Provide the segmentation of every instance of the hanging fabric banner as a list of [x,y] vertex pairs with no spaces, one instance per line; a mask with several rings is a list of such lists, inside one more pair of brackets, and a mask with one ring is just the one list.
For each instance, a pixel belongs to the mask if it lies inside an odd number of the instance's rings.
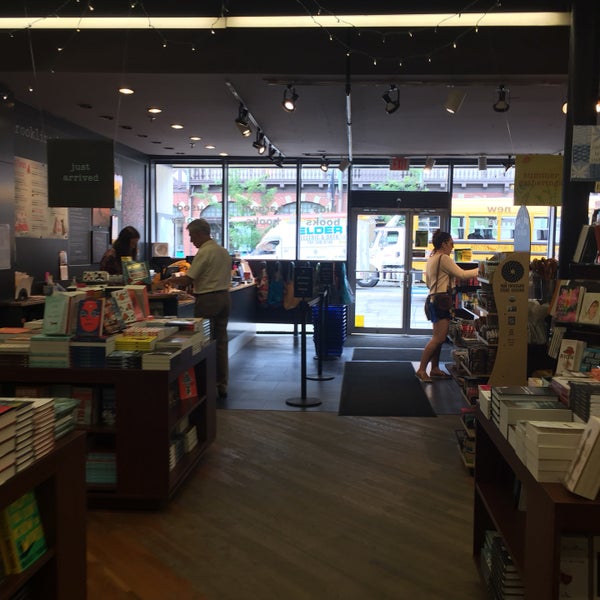
[[560,206],[562,201],[563,167],[563,157],[559,155],[517,155],[515,163],[514,198],[514,205],[541,206]]

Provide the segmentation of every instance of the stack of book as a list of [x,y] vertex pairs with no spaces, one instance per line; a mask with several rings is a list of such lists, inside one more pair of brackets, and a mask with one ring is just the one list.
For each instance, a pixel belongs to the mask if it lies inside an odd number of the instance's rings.
[[0,545],[5,571],[10,574],[19,574],[35,563],[47,550],[45,537],[37,502],[33,491],[29,491],[17,500],[1,511],[0,518],[0,532],[4,542]]
[[16,472],[20,472],[32,464],[34,460],[33,442],[33,399],[19,398],[0,398],[0,406],[10,406],[14,408],[16,413],[15,449],[16,454],[14,467]]
[[551,387],[519,386],[493,386],[491,390],[491,419],[498,427],[505,437],[509,438],[509,427],[515,425],[518,420],[537,420],[572,421],[572,412],[558,398],[557,394]]
[[5,482],[8,479],[13,476],[16,471],[16,422],[17,412],[14,407],[7,405],[0,405],[0,484]]
[[53,450],[55,438],[54,433],[54,398],[49,397],[47,398],[36,398],[33,402],[33,438],[34,460],[39,459]]
[[73,338],[70,344],[71,360],[71,364],[73,368],[105,368],[106,364],[106,356],[116,349],[115,335],[94,338],[93,339]]
[[481,572],[488,589],[491,598],[498,599],[510,598],[515,600],[524,597],[524,585],[513,561],[499,534],[492,530],[486,530],[484,540],[480,555]]
[[182,353],[182,349],[166,349],[161,351],[147,352],[143,353],[141,364],[142,369],[147,370],[170,370],[175,367],[178,360]]
[[480,409],[482,413],[486,418],[490,419],[491,405],[491,386],[487,384],[478,384],[478,401]]
[[31,338],[30,352],[29,357],[29,366],[34,367],[61,368],[70,368],[70,347],[71,335],[57,335],[35,334]]
[[54,438],[57,440],[75,429],[75,420],[78,403],[76,399],[65,397],[56,397],[54,403]]
[[192,425],[183,433],[184,445],[184,449],[186,453],[191,452],[198,444],[198,434],[196,426]]
[[116,400],[116,391],[114,386],[103,386],[100,393],[99,419],[100,425],[107,427],[114,427],[116,422],[116,415],[117,411]]
[[136,350],[144,352],[153,351],[157,340],[157,335],[137,335],[139,336],[121,334],[116,336],[115,345],[116,343],[116,350],[127,350],[131,351]]
[[94,451],[87,454],[86,467],[86,483],[100,485],[115,485],[117,480],[116,463],[116,452],[109,452]]
[[15,367],[27,367],[28,363],[32,331],[23,327],[0,327],[0,367],[10,368]]
[[570,383],[569,398],[569,405],[574,414],[578,418],[585,424],[591,416],[600,416],[600,382],[581,382],[573,381]]
[[561,401],[567,405],[570,403],[570,390],[572,382],[579,382],[584,383],[586,382],[593,383],[597,381],[588,374],[584,373],[570,373],[567,375],[553,376],[550,383],[550,387],[557,393]]
[[526,421],[524,429],[524,445],[525,455],[522,459],[537,481],[558,483],[563,481],[566,473],[576,453],[577,446],[584,428],[584,424],[572,422]]
[[143,353],[139,351],[121,350],[115,350],[106,357],[106,365],[108,368],[127,369],[140,369],[141,367],[142,355]]

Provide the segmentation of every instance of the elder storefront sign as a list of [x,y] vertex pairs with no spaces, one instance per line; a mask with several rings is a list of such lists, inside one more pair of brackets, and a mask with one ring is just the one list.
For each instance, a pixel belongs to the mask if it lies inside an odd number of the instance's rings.
[[48,207],[114,208],[114,145],[112,141],[52,139],[47,141],[48,177]]

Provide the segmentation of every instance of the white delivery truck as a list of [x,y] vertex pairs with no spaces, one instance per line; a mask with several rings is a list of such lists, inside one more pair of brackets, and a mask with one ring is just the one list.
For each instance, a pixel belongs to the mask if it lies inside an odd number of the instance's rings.
[[393,281],[400,281],[404,274],[405,266],[405,228],[394,226],[375,227],[373,241],[369,245],[367,241],[371,236],[370,232],[365,231],[362,236],[359,228],[357,238],[357,284],[362,287],[374,287],[380,280]]

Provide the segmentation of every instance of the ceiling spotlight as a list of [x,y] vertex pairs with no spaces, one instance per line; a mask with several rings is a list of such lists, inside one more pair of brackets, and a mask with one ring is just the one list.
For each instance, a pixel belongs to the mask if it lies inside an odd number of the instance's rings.
[[296,107],[296,102],[299,96],[297,94],[294,87],[290,83],[284,91],[282,103],[283,108],[288,112],[293,112]]
[[505,162],[504,160],[501,164],[505,169],[505,173],[509,171],[510,168],[514,166],[514,160],[510,154]]
[[493,110],[496,112],[505,112],[509,110],[510,105],[509,101],[510,95],[510,91],[501,84],[496,90],[497,98],[493,105]]
[[252,143],[253,147],[257,149],[258,154],[261,155],[265,153],[266,149],[266,142],[264,134],[260,131],[257,132],[256,140]]
[[487,169],[487,156],[484,155],[480,155],[478,159],[478,170],[482,171],[486,171]]
[[0,104],[7,108],[13,108],[15,105],[15,100],[13,94],[8,87],[0,83]]
[[446,111],[452,114],[456,114],[460,109],[463,103],[467,93],[463,90],[458,88],[451,88],[448,93],[448,95],[444,107]]
[[118,89],[119,92],[124,95],[129,95],[134,94],[134,90],[130,88],[124,87],[122,87]]
[[248,112],[246,108],[240,103],[238,117],[235,122],[242,136],[247,137],[251,136],[251,130],[250,126],[248,122]]
[[562,110],[563,114],[567,114],[568,106],[568,104],[566,100],[562,105]]
[[435,164],[435,159],[431,157],[427,157],[425,161],[424,170],[424,171],[429,172],[432,170]]
[[392,114],[398,109],[400,105],[399,94],[399,89],[393,84],[391,84],[387,92],[382,95],[382,99],[384,100],[385,104],[385,109],[388,114]]
[[272,162],[275,158],[275,155],[277,151],[274,146],[270,146],[269,149],[268,153],[268,157]]
[[157,107],[149,107],[147,110],[148,113],[153,114],[160,114],[162,111],[163,110]]
[[327,157],[323,156],[320,164],[320,168],[323,172],[327,172],[329,168],[329,161],[325,158]]

